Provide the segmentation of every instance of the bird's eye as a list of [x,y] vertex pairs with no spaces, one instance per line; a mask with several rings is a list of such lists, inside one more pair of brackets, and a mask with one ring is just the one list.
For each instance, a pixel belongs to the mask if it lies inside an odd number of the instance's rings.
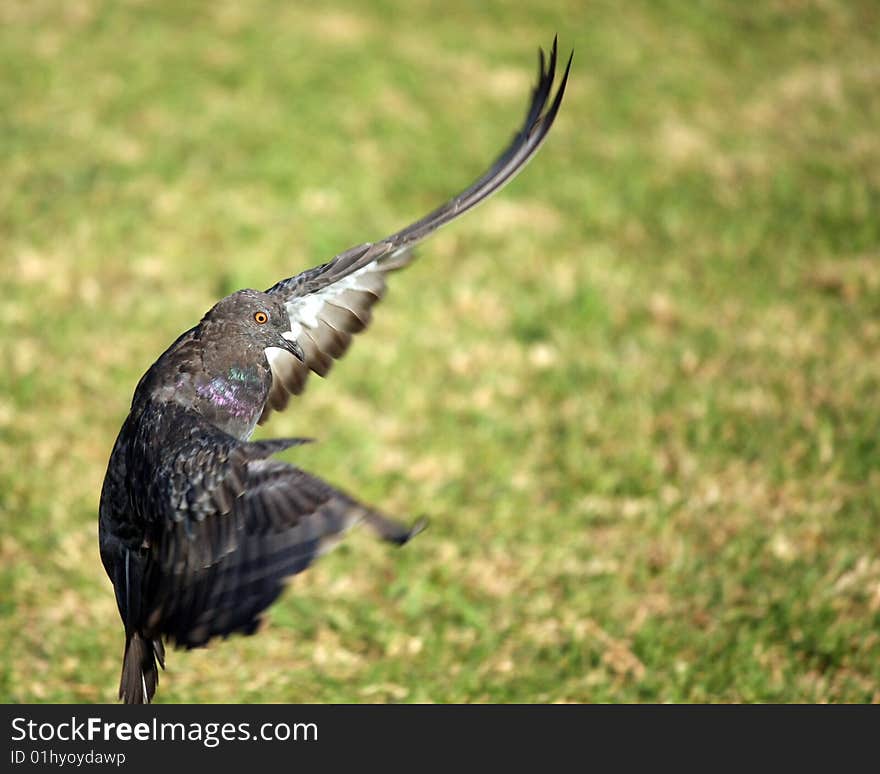
[[259,311],[254,314],[254,318],[255,322],[261,325],[267,323],[269,318],[267,313],[264,311]]

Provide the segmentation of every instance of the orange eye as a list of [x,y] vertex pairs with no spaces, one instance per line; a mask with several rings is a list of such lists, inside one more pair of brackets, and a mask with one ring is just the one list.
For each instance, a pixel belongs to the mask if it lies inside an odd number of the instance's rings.
[[267,313],[263,311],[259,311],[254,314],[254,319],[258,324],[262,325],[268,322],[269,317]]

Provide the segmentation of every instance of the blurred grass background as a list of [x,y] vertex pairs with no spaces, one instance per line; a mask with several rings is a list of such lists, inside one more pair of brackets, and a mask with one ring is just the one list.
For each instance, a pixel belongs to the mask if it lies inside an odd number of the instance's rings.
[[138,378],[163,349],[221,296],[241,287],[266,287],[355,243],[383,236],[426,212],[479,174],[519,125],[534,76],[537,45],[576,49],[575,65],[557,125],[534,163],[502,195],[423,245],[418,263],[392,278],[390,293],[347,357],[260,434],[317,436],[322,442],[286,456],[392,514],[429,516],[432,527],[404,550],[388,550],[360,532],[293,583],[259,635],[171,655],[157,700],[216,702],[880,701],[880,357],[880,8],[875,1],[637,2],[578,1],[449,3],[132,2],[4,0],[0,4],[0,524],[0,700],[44,702],[115,701],[122,650],[121,626],[96,547],[96,509],[107,458]]

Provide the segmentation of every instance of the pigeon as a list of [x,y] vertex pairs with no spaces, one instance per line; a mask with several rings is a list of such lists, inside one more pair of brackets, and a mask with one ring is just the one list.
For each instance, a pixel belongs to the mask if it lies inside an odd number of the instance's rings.
[[412,262],[414,245],[498,191],[524,167],[545,140],[560,107],[572,62],[571,55],[554,96],[558,47],[555,39],[548,59],[539,48],[539,71],[524,122],[507,147],[485,173],[468,188],[421,219],[382,240],[354,246],[321,265],[276,283],[265,291],[239,290],[216,303],[194,327],[181,334],[141,378],[109,459],[99,504],[99,545],[102,562],[113,586],[126,637],[118,698],[126,703],[148,703],[153,699],[165,660],[165,643],[189,650],[235,633],[254,634],[264,612],[281,594],[288,579],[305,569],[355,525],[361,523],[392,544],[403,545],[426,526],[423,519],[409,526],[385,515],[296,466],[273,458],[278,452],[309,442],[300,438],[249,441],[255,427],[303,391],[309,372],[324,376],[369,322],[372,306],[384,296],[386,275]]

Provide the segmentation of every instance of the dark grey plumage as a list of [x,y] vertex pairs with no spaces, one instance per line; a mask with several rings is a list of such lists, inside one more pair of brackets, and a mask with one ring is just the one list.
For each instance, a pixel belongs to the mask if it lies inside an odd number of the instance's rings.
[[559,110],[571,63],[570,58],[555,97],[550,99],[557,59],[555,39],[548,64],[540,51],[538,79],[523,126],[491,168],[464,192],[413,224],[383,240],[350,248],[325,264],[279,282],[266,291],[242,290],[219,301],[195,327],[183,333],[142,377],[111,455],[100,501],[99,536],[102,561],[113,584],[126,635],[119,697],[130,704],[151,701],[165,657],[163,639],[185,648],[200,647],[214,637],[255,631],[261,613],[278,597],[287,578],[305,569],[352,525],[363,521],[383,539],[402,545],[424,527],[421,522],[410,528],[382,515],[308,473],[270,457],[305,439],[248,440],[256,424],[287,405],[290,395],[302,392],[309,370],[323,376],[370,320],[371,308],[384,294],[386,274],[409,263],[413,245],[497,191],[525,165],[543,142]]

